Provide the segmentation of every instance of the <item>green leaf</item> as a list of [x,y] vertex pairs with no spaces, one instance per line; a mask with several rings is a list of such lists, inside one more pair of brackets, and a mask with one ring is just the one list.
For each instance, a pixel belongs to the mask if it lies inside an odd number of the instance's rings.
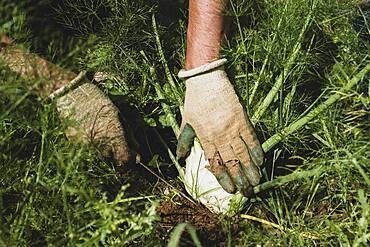
[[170,239],[167,246],[170,247],[178,247],[181,237],[182,233],[186,230],[188,231],[193,241],[195,246],[200,247],[201,247],[201,244],[197,236],[195,229],[188,223],[179,223],[174,229],[171,234]]

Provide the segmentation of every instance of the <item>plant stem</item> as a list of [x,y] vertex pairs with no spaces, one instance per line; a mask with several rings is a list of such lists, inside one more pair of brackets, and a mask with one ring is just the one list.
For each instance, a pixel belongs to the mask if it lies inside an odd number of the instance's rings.
[[301,49],[302,41],[307,30],[311,22],[314,9],[316,5],[315,1],[310,12],[307,16],[304,24],[291,54],[289,57],[287,62],[284,67],[283,72],[279,76],[271,89],[268,94],[264,99],[261,105],[257,109],[252,116],[251,120],[253,124],[257,123],[265,112],[269,107],[282,86],[284,81],[286,78],[297,58]]
[[[240,217],[244,219],[255,221],[275,228],[283,232],[289,232],[293,233],[294,232],[292,229],[286,228],[275,223],[253,216],[245,214],[241,214]],[[310,232],[301,232],[299,236],[303,238],[318,240],[320,239],[318,235]]]
[[64,95],[69,91],[74,88],[83,83],[84,78],[85,80],[86,71],[81,71],[77,76],[66,85],[58,89],[48,96],[48,100],[49,99],[53,100],[54,98],[59,97]]
[[278,187],[287,183],[297,180],[311,177],[319,174],[323,171],[322,167],[319,167],[314,169],[305,171],[298,172],[294,172],[288,175],[278,177],[270,181],[258,185],[253,188],[254,193],[256,194],[269,189]]
[[155,132],[159,139],[163,145],[167,150],[169,156],[171,160],[175,165],[175,166],[179,173],[179,176],[183,182],[184,180],[185,174],[183,169],[177,160],[175,156],[172,152],[170,148],[169,148],[167,144],[160,134],[155,130]]
[[285,231],[284,227],[281,226],[275,223],[259,218],[257,218],[257,217],[245,214],[241,214],[240,216],[241,218],[253,221],[259,222],[259,223],[267,225],[275,228],[283,232],[285,232]]
[[285,128],[279,133],[277,133],[265,141],[262,145],[263,150],[266,152],[268,151],[283,139],[287,136],[293,133],[298,130],[333,104],[341,98],[343,92],[349,90],[359,82],[370,70],[370,63],[358,73],[345,85],[341,91],[336,93],[331,96],[325,101],[302,117],[291,124]]
[[[152,16],[152,22],[153,30],[155,35],[155,39],[160,60],[164,68],[167,80],[171,87],[173,91],[180,106],[183,104],[182,99],[179,94],[178,89],[179,91],[179,87],[177,86],[176,85],[174,81],[171,73],[166,60],[160,40],[160,39],[157,26],[156,21],[154,14]],[[181,112],[181,107],[180,110]]]
[[140,164],[142,166],[149,172],[162,182],[166,184],[166,185],[174,190],[183,197],[195,205],[198,204],[195,202],[189,197],[187,195],[176,188],[169,183],[163,178],[150,169],[150,168],[141,162],[138,162],[138,164]]
[[[262,66],[258,77],[255,83],[248,101],[250,106],[252,104],[256,93],[260,83],[262,77],[265,70],[270,57],[271,51],[272,49],[270,45],[267,50],[267,54],[265,58]],[[281,17],[277,26],[277,30],[280,30],[280,28],[282,21],[283,18]],[[276,31],[271,41],[272,45],[275,41],[277,36],[277,32]]]
[[167,118],[169,118],[171,125],[171,127],[176,136],[179,136],[180,134],[180,130],[176,120],[175,115],[172,111],[169,105],[165,103],[165,95],[162,89],[158,83],[157,82],[157,78],[155,73],[154,68],[150,68],[150,74],[154,80],[154,83],[153,83],[156,93],[158,97],[161,101],[161,105],[163,110],[165,113]]

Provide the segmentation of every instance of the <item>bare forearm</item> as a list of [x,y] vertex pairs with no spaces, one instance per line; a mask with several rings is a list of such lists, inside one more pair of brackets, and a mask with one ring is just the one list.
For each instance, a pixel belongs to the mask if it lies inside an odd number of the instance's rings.
[[218,59],[222,40],[224,34],[225,20],[223,13],[227,0],[189,0],[189,22],[187,34],[187,40],[186,61],[185,68],[188,70],[202,65]]

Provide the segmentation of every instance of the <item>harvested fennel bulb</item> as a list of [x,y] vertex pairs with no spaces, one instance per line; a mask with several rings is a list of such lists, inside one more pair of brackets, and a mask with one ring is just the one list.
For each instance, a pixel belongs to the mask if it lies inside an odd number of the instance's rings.
[[222,188],[213,174],[206,168],[209,164],[204,155],[204,152],[199,142],[195,140],[190,154],[187,158],[184,178],[184,182],[186,190],[194,199],[200,202],[204,205],[211,211],[214,213],[232,214],[240,209],[245,199],[240,193],[232,194],[228,193]]

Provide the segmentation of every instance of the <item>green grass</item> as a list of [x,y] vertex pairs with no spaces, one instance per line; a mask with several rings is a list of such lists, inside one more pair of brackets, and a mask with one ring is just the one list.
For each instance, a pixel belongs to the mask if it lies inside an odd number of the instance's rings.
[[[132,177],[119,177],[112,163],[103,160],[93,147],[67,141],[64,135],[65,124],[59,120],[53,104],[38,97],[29,89],[37,82],[26,81],[0,65],[0,172],[0,245],[130,245],[153,246],[197,241],[192,227],[181,223],[169,236],[157,236],[155,228],[162,227],[155,209],[159,201],[170,201],[179,204],[181,185],[177,177],[168,175],[178,165],[171,156],[175,146],[185,86],[176,76],[184,61],[186,21],[186,3],[182,1],[65,1],[57,6],[53,0],[31,1],[36,5],[14,3],[10,1],[0,2],[0,32],[7,32],[20,43],[58,64],[78,72],[82,70],[109,72],[114,76],[99,86],[117,102],[128,102],[144,122],[138,131],[146,142],[146,156],[143,161],[176,188],[163,193],[167,185],[160,181],[148,180],[144,189],[137,190],[133,181],[145,178],[129,173]],[[227,71],[254,124],[267,152],[262,184],[255,189],[257,195],[247,201],[240,215],[237,230],[231,230],[232,218],[219,217],[226,237],[223,241],[229,246],[254,246],[258,244],[269,246],[365,246],[369,244],[370,205],[369,201],[370,173],[370,118],[369,55],[369,44],[361,39],[352,26],[354,18],[361,15],[356,1],[315,1],[297,0],[251,1],[231,0],[226,14],[232,19],[231,33],[221,52],[229,59]],[[36,13],[51,3],[55,9],[50,9],[54,16],[44,31],[35,28],[42,18]],[[203,246],[208,246],[204,233],[199,232]],[[159,137],[153,138],[151,128],[155,128]],[[191,237],[182,234],[187,228]]]

